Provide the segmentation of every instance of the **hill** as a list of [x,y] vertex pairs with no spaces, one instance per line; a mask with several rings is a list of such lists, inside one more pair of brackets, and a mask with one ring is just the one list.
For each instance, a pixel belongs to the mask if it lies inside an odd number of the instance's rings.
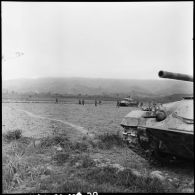
[[2,82],[3,91],[7,91],[9,92],[14,91],[18,93],[48,93],[71,94],[75,95],[82,94],[94,95],[115,94],[120,94],[136,96],[164,96],[176,94],[191,94],[193,90],[193,86],[192,83],[183,81],[169,80],[162,79],[156,80],[146,80],[124,79],[105,79],[93,78],[95,79],[89,78],[38,78],[36,79],[21,79],[7,80]]

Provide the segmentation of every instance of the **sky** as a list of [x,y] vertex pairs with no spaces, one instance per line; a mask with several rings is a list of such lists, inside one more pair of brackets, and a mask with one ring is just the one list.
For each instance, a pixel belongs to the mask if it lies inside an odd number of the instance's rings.
[[2,80],[21,78],[54,77],[79,77],[102,78],[131,79],[158,79],[158,71],[163,70],[193,75],[193,1],[184,2],[86,2],[2,2],[1,7],[2,29]]

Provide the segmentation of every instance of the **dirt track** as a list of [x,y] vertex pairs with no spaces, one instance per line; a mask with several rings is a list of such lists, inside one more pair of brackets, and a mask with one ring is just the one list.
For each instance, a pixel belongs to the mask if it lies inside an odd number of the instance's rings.
[[87,134],[90,136],[92,134],[88,134],[89,133],[88,132],[85,128],[74,124],[67,121],[56,119],[42,116],[36,115],[31,112],[21,109],[16,109],[23,112],[30,116],[30,117],[42,119],[45,119],[53,121],[59,122],[74,128],[75,129],[79,131],[84,134]]

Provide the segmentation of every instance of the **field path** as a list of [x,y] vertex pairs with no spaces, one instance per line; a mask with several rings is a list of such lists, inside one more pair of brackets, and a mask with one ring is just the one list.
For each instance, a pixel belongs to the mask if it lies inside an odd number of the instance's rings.
[[60,122],[71,127],[72,127],[78,131],[79,131],[84,134],[86,134],[90,136],[93,136],[87,132],[89,131],[87,130],[83,127],[77,125],[69,122],[67,121],[56,119],[47,117],[41,116],[34,114],[31,112],[21,109],[16,109],[23,112],[24,112],[31,117],[35,118],[46,119],[48,120]]

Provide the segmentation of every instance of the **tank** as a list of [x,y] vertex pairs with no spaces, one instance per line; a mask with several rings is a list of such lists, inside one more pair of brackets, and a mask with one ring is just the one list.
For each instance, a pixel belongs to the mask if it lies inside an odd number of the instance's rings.
[[125,98],[120,101],[119,102],[119,106],[123,107],[134,106],[138,106],[139,102],[138,104],[138,101],[135,100],[130,97],[126,97],[128,98]]
[[[122,119],[121,125],[123,128],[123,139],[133,146],[140,145],[144,152],[152,156],[161,161],[166,161],[172,159],[194,159],[194,136],[193,101],[193,97],[186,97],[178,101],[162,104],[154,105],[152,109],[148,111],[142,109],[134,110],[127,114],[123,120]],[[159,71],[159,77],[164,78],[186,81],[193,82],[193,77],[189,75],[169,72],[163,71]]]

